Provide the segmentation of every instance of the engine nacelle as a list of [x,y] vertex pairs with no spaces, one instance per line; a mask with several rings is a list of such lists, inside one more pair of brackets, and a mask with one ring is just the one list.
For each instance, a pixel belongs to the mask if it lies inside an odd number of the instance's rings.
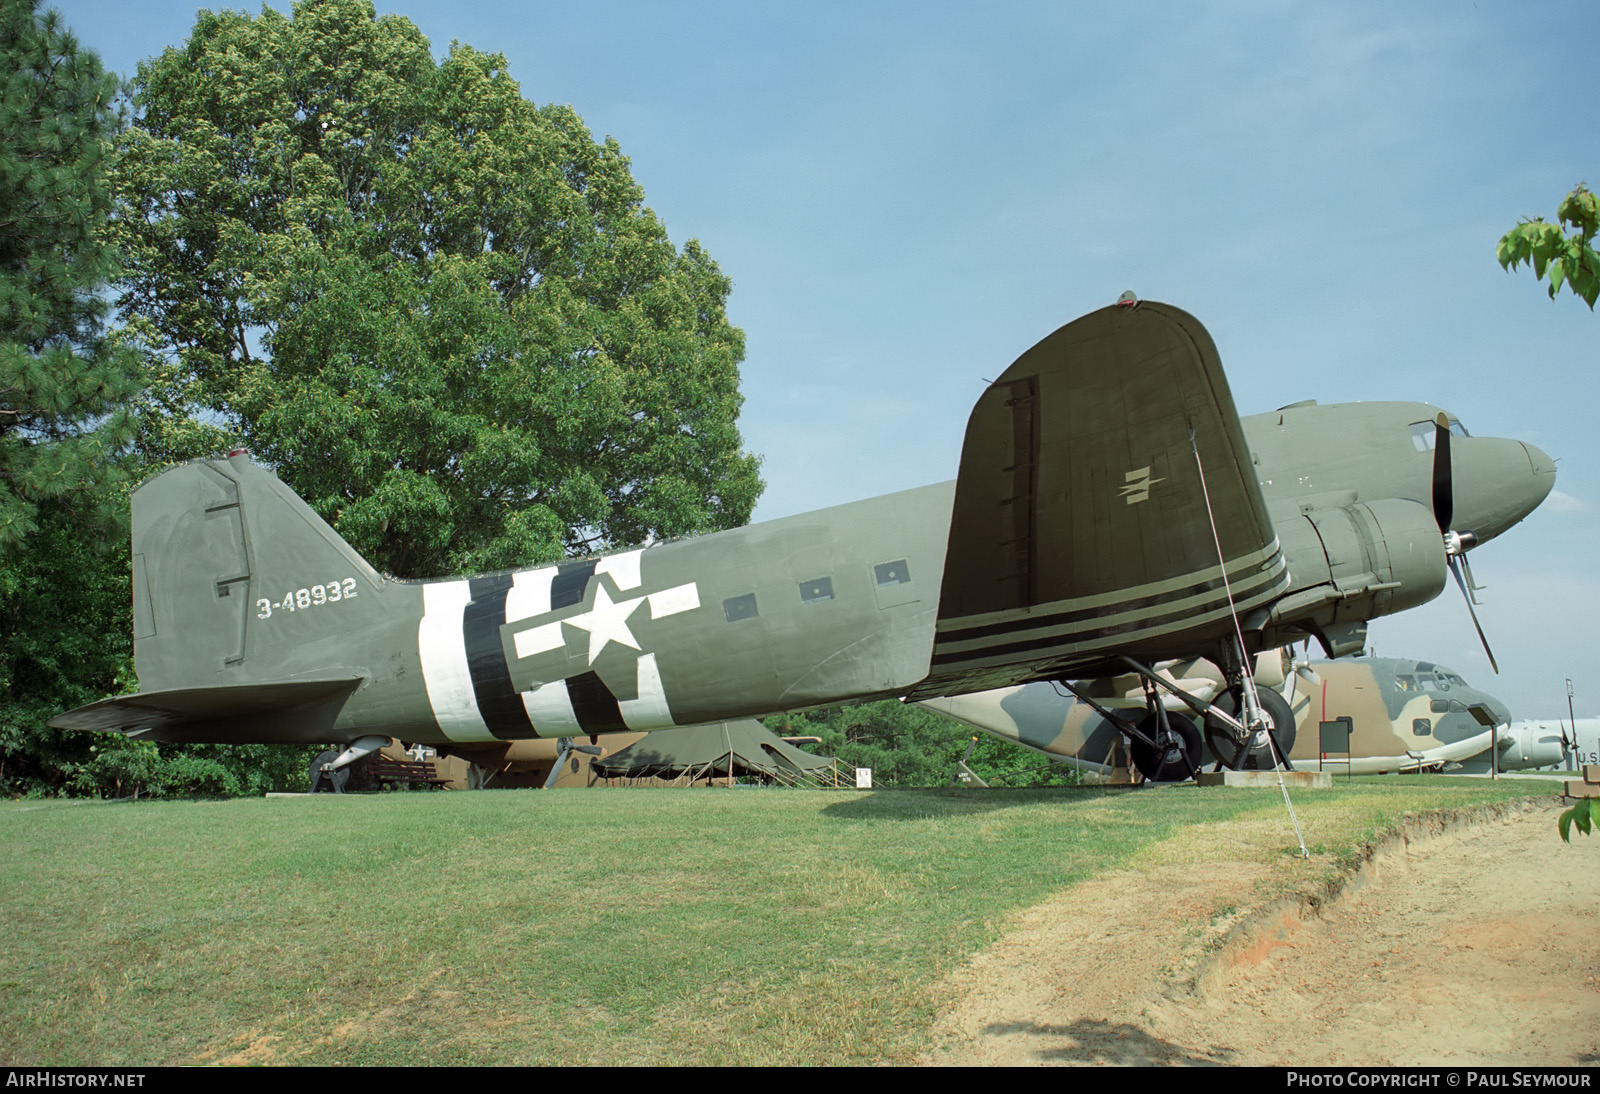
[[1515,770],[1557,766],[1563,762],[1565,755],[1560,732],[1547,730],[1542,726],[1523,723],[1509,728],[1501,739],[1500,765],[1503,769]]
[[1364,645],[1365,629],[1359,624],[1429,602],[1443,590],[1448,574],[1444,543],[1432,511],[1420,503],[1397,498],[1307,510],[1295,517],[1278,521],[1275,526],[1291,575],[1291,589],[1271,607],[1264,624],[1268,645],[1291,642],[1297,632],[1317,635],[1331,657],[1356,652]]

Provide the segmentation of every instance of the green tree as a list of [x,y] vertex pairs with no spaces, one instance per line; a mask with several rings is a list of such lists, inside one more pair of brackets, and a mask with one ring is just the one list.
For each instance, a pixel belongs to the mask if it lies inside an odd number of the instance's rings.
[[[1545,222],[1542,217],[1526,218],[1501,238],[1497,251],[1498,262],[1508,271],[1523,263],[1531,265],[1537,279],[1547,279],[1550,297],[1553,301],[1564,283],[1593,310],[1600,293],[1600,260],[1592,246],[1600,220],[1596,196],[1581,182],[1561,203],[1557,211],[1557,223]],[[1562,225],[1572,229],[1570,235],[1563,232]]]
[[[807,749],[821,755],[832,755],[851,766],[871,768],[875,785],[889,788],[944,787],[952,784],[956,762],[962,759],[975,732],[960,723],[922,707],[890,699],[848,704],[769,718],[764,723],[775,733],[791,736],[818,736],[822,743]],[[992,786],[1028,787],[1078,784],[1077,773],[1041,755],[985,734],[977,734],[978,742],[967,762],[969,768]]]
[[0,0],[0,305],[0,563],[15,555],[39,525],[41,506],[49,504],[59,518],[76,521],[86,536],[117,527],[115,455],[132,436],[127,401],[137,389],[137,358],[103,338],[104,302],[97,292],[117,270],[105,230],[112,201],[106,175],[105,145],[119,125],[111,103],[117,84],[92,52],[82,48],[53,12],[39,13],[35,0]]
[[438,64],[418,28],[400,16],[377,17],[368,0],[301,0],[292,15],[201,12],[188,43],[140,65],[132,90],[135,116],[121,143],[118,179],[126,266],[119,305],[162,357],[152,451],[183,456],[227,433],[271,465],[372,562],[399,577],[503,568],[629,543],[744,524],[763,485],[736,428],[743,335],[724,314],[730,282],[695,241],[675,249],[611,139],[597,144],[572,108],[528,103],[500,57],[456,43]]
[[98,735],[52,730],[46,720],[64,710],[128,689],[132,679],[131,596],[127,545],[122,539],[120,552],[82,533],[75,517],[57,500],[45,500],[37,507],[26,549],[14,551],[0,561],[0,792],[70,790],[82,766],[91,760]]
[[91,752],[88,737],[48,730],[44,720],[66,707],[100,698],[130,676],[126,496],[119,458],[133,430],[127,402],[137,388],[137,359],[104,334],[101,289],[117,270],[107,238],[111,201],[105,150],[120,121],[111,104],[116,84],[93,53],[81,47],[53,12],[41,13],[33,0],[0,0],[0,786],[9,790],[63,788]]

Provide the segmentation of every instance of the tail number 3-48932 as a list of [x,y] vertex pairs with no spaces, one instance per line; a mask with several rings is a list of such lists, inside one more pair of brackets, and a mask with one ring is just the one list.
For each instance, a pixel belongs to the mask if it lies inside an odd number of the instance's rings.
[[304,610],[353,598],[357,595],[356,578],[346,578],[341,581],[337,580],[321,585],[290,591],[277,601],[260,597],[256,602],[258,619],[269,619],[275,610],[290,611]]

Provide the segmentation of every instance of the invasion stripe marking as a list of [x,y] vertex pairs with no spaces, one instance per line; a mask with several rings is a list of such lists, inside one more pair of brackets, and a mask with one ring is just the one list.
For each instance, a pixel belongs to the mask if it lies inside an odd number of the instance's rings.
[[[1134,598],[1175,592],[1200,582],[1221,578],[1225,567],[1212,565],[1178,575],[1118,588],[1108,592],[1096,593],[1059,600],[1041,602],[1046,606],[1069,606],[1075,609],[1094,607]],[[1275,536],[1268,544],[1258,550],[1234,557],[1227,563],[1226,572],[1232,580],[1242,580],[1285,563],[1280,543]],[[941,629],[974,627],[1007,622],[1020,615],[1027,614],[1033,608],[1010,608],[943,618],[938,624]]]
[[640,548],[602,557],[597,564],[594,573],[610,573],[619,590],[630,590],[638,587],[641,583],[641,557],[644,549]]
[[[994,625],[940,635],[936,641],[936,649],[948,650],[955,646],[965,646],[970,649],[994,648],[994,642],[983,643],[982,639],[1007,638],[1049,630],[1057,637],[1066,638],[1100,624],[1102,620],[1133,615],[1133,619],[1122,623],[1169,617],[1175,608],[1193,612],[1209,610],[1213,605],[1225,603],[1227,598],[1214,596],[1193,602],[1206,592],[1219,592],[1222,588],[1220,582],[1196,587],[1188,597],[1166,597],[1148,598],[1040,617],[1023,616],[1008,625]],[[1265,573],[1254,581],[1234,584],[1234,594],[1238,601],[1257,595],[1264,589],[1287,581],[1287,572]]]
[[619,701],[620,714],[630,730],[642,731],[671,727],[676,724],[668,706],[661,677],[654,653],[647,653],[637,660],[637,699]]
[[581,735],[583,731],[577,720],[565,680],[555,680],[522,694],[522,699],[527,715],[541,737],[567,737]]
[[[1161,631],[1175,632],[1226,617],[1231,612],[1225,601],[1216,607],[1202,610],[1191,607],[1163,615],[1097,628],[1087,637],[1076,635],[1056,635],[1005,644],[990,645],[968,650],[935,652],[931,660],[934,665],[946,665],[1029,652],[1067,653],[1104,647],[1107,639],[1136,634],[1146,637],[1158,637]],[[1272,588],[1249,600],[1237,602],[1239,610],[1248,610],[1268,601],[1279,592],[1279,588]]]
[[478,710],[489,731],[501,739],[517,739],[535,736],[535,730],[512,683],[501,637],[501,629],[505,625],[507,595],[513,584],[512,574],[470,578],[469,585],[472,598],[463,612],[462,638]]
[[622,716],[617,699],[595,672],[591,671],[567,678],[566,684],[575,716],[583,734],[594,734],[625,731],[628,727]]
[[[1038,629],[1092,619],[1104,618],[1146,608],[1159,606],[1224,588],[1224,581],[1220,575],[1215,578],[1157,594],[1131,599],[1110,600],[1101,604],[1040,616],[1016,613],[1007,621],[940,631],[939,642],[961,642],[1012,632],[1019,629]],[[1285,567],[1281,551],[1272,556],[1261,576],[1269,579],[1277,577]],[[1237,584],[1250,580],[1240,577],[1237,571],[1230,571],[1230,579]],[[959,624],[959,619],[941,620],[941,627]],[[1252,562],[1239,570],[1255,569],[1257,564]]]
[[[1011,642],[994,641],[981,645],[958,649],[936,647],[933,657],[934,664],[1002,657],[1008,654],[1033,650],[1054,649],[1080,651],[1103,648],[1109,638],[1135,636],[1141,639],[1204,624],[1226,616],[1232,610],[1225,599],[1217,598],[1198,604],[1187,605],[1163,614],[1147,615],[1070,631],[1041,635],[1021,630],[1015,632]],[[1256,595],[1236,600],[1235,606],[1239,612],[1246,612],[1271,601],[1285,586],[1266,588]]]
[[471,598],[469,582],[460,580],[425,583],[422,587],[423,614],[418,627],[418,650],[426,692],[438,727],[447,739],[455,741],[491,741],[496,739],[480,716],[462,638],[464,611]]
[[551,583],[550,608],[556,610],[581,603],[585,598],[585,591],[590,578],[594,575],[598,560],[590,559],[574,563],[562,564],[558,569],[558,573]]
[[513,573],[513,586],[506,596],[506,621],[512,623],[551,612],[551,584],[559,569],[553,566],[535,570]]

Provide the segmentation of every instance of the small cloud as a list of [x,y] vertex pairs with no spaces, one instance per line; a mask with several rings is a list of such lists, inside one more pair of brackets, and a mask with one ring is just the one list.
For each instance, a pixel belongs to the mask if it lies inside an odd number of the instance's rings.
[[1546,505],[1555,512],[1568,513],[1586,511],[1589,507],[1587,503],[1575,497],[1560,490],[1552,490],[1547,499]]

